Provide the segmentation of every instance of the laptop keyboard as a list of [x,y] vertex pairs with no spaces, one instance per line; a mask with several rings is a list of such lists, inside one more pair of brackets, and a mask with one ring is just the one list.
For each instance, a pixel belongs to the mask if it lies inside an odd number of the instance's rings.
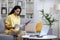
[[42,37],[44,36],[34,35],[30,35],[30,37]]

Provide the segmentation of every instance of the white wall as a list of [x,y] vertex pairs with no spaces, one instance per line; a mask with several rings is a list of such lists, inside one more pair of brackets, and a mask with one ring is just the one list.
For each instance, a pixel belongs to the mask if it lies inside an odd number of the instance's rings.
[[[39,21],[40,19],[40,14],[38,9],[41,9],[43,7],[40,3],[39,1],[40,0],[34,0],[34,17],[35,21]],[[42,6],[39,6],[39,4],[40,4]]]
[[0,19],[1,17],[1,0],[0,1]]
[[[34,19],[36,19],[37,22],[39,19],[41,19],[41,13],[40,13],[40,10],[44,9],[44,10],[46,13],[50,13],[50,9],[53,7],[54,4],[54,2],[51,1],[40,1],[40,0],[34,0]],[[37,19],[36,19],[37,18]]]
[[1,13],[1,0],[0,1],[0,15]]
[[[60,1],[56,0],[45,0],[47,1],[43,0],[34,0],[34,18],[36,22],[41,21],[43,21],[41,16],[41,12],[40,11],[38,11],[44,9],[45,13],[49,13],[53,15],[53,17],[54,17],[58,20],[59,20],[59,16],[58,16],[60,12],[59,12],[55,10],[54,9],[54,5],[59,3]],[[52,26],[53,32],[53,34],[58,36],[59,34],[58,33],[59,29],[58,31],[59,27],[59,24],[60,22],[56,21],[58,22],[54,22],[54,25]],[[57,15],[57,13],[58,13],[58,14]]]

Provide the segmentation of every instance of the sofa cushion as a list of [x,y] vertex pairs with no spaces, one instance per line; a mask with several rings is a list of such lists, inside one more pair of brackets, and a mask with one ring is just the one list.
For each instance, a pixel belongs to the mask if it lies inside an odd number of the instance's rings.
[[30,23],[25,27],[25,31],[28,32],[36,32],[36,23]]
[[43,26],[42,22],[38,22],[36,25],[36,32],[41,32],[42,26]]
[[1,17],[0,22],[0,33],[3,33],[5,29],[5,27],[3,19]]
[[14,40],[14,37],[11,35],[0,34],[0,40]]

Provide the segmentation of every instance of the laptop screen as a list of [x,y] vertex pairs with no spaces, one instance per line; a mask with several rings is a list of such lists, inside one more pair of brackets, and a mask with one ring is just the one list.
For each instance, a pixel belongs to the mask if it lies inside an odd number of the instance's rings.
[[49,25],[43,25],[42,29],[39,35],[39,36],[43,36],[48,34],[49,29]]

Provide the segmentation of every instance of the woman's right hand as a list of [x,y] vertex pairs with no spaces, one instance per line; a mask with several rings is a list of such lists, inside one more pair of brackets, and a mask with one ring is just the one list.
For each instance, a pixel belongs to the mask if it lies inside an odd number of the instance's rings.
[[7,26],[6,25],[6,29],[9,29],[7,30],[11,29],[15,29],[15,27]]

